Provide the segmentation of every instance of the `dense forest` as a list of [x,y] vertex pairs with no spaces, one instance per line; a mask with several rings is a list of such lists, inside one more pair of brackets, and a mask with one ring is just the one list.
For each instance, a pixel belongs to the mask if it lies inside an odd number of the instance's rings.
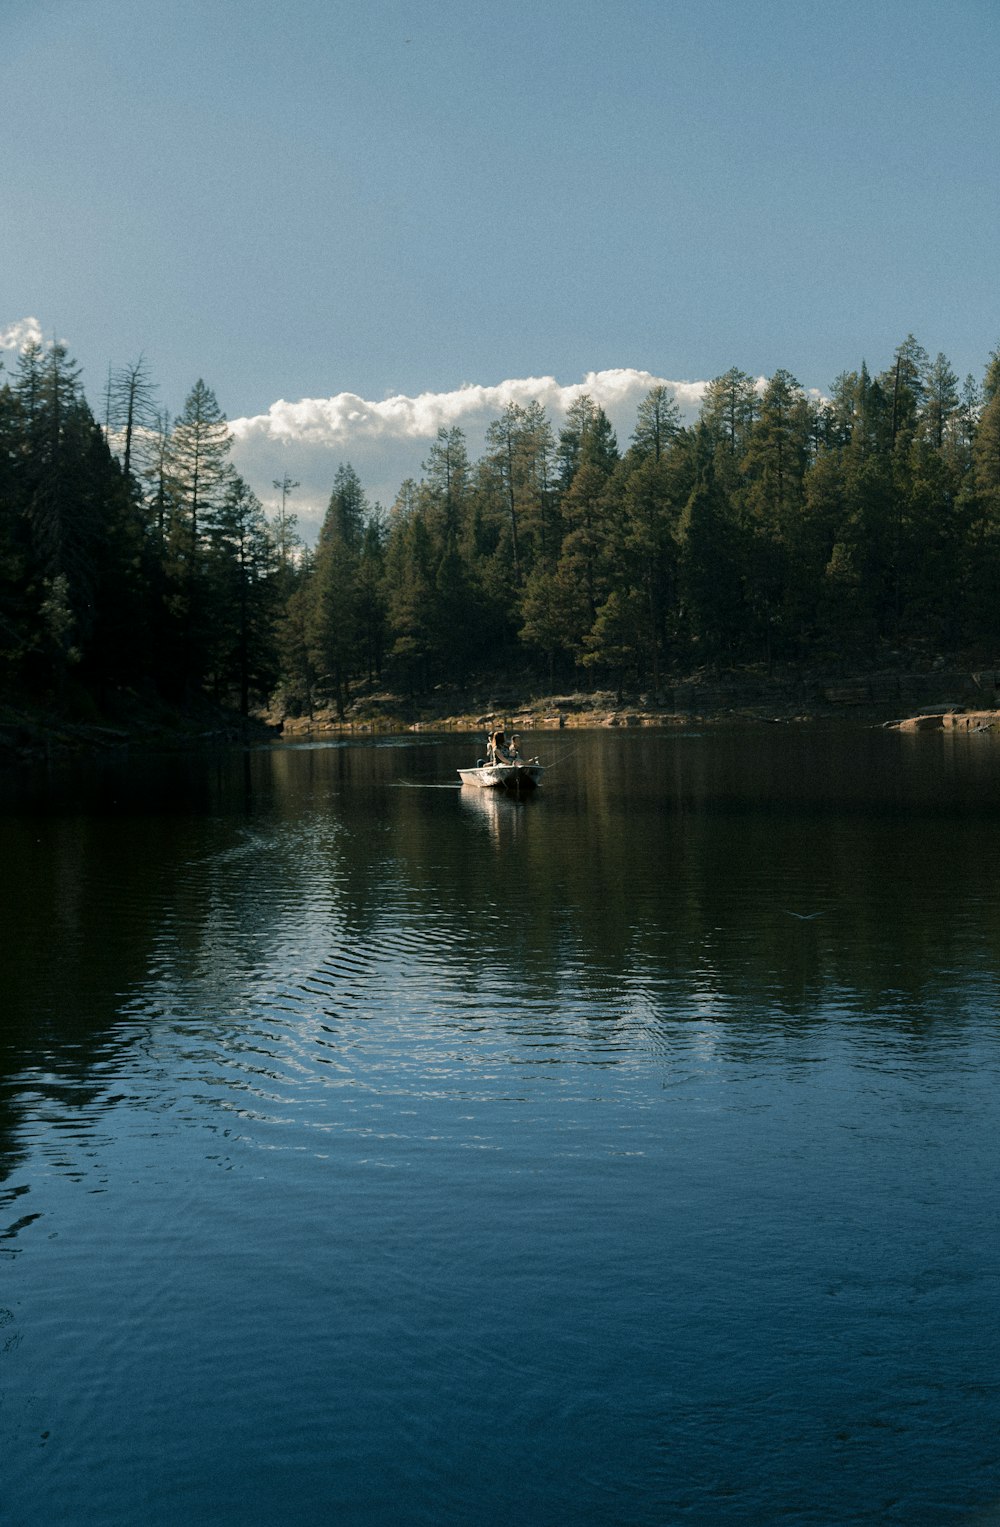
[[281,507],[272,517],[230,463],[227,421],[211,389],[199,380],[173,421],[156,407],[156,389],[143,359],[110,373],[98,416],[63,345],[27,347],[0,388],[0,695],[99,716],[114,712],[124,695],[151,695],[180,707],[199,695],[247,714],[268,703],[293,716],[331,705],[342,715],[359,689],[381,684],[415,696],[437,684],[516,676],[525,691],[568,685],[659,688],[669,676],[709,668],[796,663],[870,663],[879,653],[916,662],[942,652],[993,661],[1000,650],[1000,352],[991,356],[983,382],[959,381],[943,354],[932,361],[911,335],[882,373],[845,371],[822,402],[809,397],[786,370],[761,385],[736,368],[709,384],[697,422],[685,427],[670,389],[657,385],[643,401],[624,449],[603,410],[583,395],[557,432],[540,406],[509,404],[488,428],[483,455],[471,461],[461,429],[440,429],[418,480],[404,481],[391,508],[371,504],[351,465],[338,468],[317,544],[304,546],[289,508],[297,484],[288,476],[274,484]]

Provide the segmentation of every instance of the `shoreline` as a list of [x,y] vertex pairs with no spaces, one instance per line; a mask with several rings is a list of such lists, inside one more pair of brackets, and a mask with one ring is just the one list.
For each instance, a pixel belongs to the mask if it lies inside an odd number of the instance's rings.
[[440,689],[417,699],[379,690],[358,696],[340,719],[332,708],[318,710],[310,717],[267,716],[285,738],[376,732],[483,731],[498,726],[521,731],[573,728],[621,728],[735,724],[805,724],[846,720],[868,726],[897,726],[905,730],[948,729],[988,730],[1000,725],[1000,669],[939,669],[924,673],[885,671],[851,677],[796,673],[769,676],[765,674],[698,675],[664,688],[658,695],[638,691],[620,697],[608,690],[526,695],[515,686]]
[[28,701],[0,706],[0,767],[122,750],[167,751],[244,746],[336,736],[452,731],[484,732],[496,726],[523,732],[581,728],[623,728],[731,725],[802,725],[837,722],[910,731],[984,732],[1000,730],[1000,669],[938,667],[926,672],[884,670],[850,677],[810,672],[697,674],[666,686],[658,693],[633,692],[620,696],[609,690],[527,694],[516,682],[439,687],[427,695],[409,696],[373,687],[357,694],[341,719],[333,707],[318,708],[311,717],[290,717],[274,709],[245,718],[205,702],[178,709],[134,695],[119,696],[107,714],[67,715],[53,707]]

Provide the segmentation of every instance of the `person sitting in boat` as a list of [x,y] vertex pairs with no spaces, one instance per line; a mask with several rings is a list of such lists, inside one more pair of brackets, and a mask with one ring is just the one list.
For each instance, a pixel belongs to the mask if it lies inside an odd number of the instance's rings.
[[505,734],[501,729],[490,733],[488,738],[487,755],[488,763],[494,765],[506,761]]
[[513,733],[507,751],[507,758],[510,763],[519,762],[519,753],[518,749],[519,735]]

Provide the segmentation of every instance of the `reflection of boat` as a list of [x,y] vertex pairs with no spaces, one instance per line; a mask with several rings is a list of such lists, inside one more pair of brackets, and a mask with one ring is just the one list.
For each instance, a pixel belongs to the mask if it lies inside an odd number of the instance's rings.
[[544,768],[536,758],[522,761],[517,750],[518,736],[513,736],[508,747],[503,731],[495,731],[489,735],[486,759],[478,759],[475,768],[458,769],[463,785],[494,790],[501,790],[516,794],[531,792],[541,783]]
[[481,788],[470,785],[461,785],[458,791],[461,806],[468,815],[486,829],[494,847],[498,850],[510,847],[519,837],[527,816],[531,816],[539,800],[538,791],[517,792],[494,788]]

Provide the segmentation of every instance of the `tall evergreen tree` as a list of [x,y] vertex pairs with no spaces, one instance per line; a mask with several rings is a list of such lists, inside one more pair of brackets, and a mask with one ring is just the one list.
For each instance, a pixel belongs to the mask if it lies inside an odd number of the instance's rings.
[[147,459],[143,469],[143,477],[147,486],[148,510],[151,526],[155,532],[157,552],[161,561],[167,544],[168,528],[173,519],[173,493],[170,469],[171,419],[167,410],[158,410],[150,428]]
[[591,622],[607,592],[606,579],[610,564],[609,517],[612,508],[611,475],[594,462],[588,460],[578,468],[562,500],[562,513],[566,527],[559,564],[564,571],[572,571],[579,581],[585,594]]
[[211,613],[206,605],[205,558],[209,530],[224,501],[232,476],[228,460],[231,443],[227,421],[211,388],[199,379],[189,394],[168,438],[166,462],[169,488],[169,513],[164,564],[165,587],[164,602],[168,617],[163,641],[164,678],[171,690],[181,693],[197,690],[204,678],[211,638]]
[[723,454],[736,462],[745,454],[750,432],[758,412],[758,401],[754,379],[746,373],[734,367],[708,384],[702,403],[700,418]]
[[385,589],[387,527],[384,512],[377,503],[366,522],[359,556],[357,577],[358,615],[362,660],[370,683],[381,676],[388,634],[388,616]]
[[896,350],[893,367],[881,378],[886,395],[891,401],[891,440],[894,447],[900,432],[908,439],[916,427],[926,394],[926,380],[930,362],[926,351],[911,333]]
[[307,715],[311,720],[314,712],[318,681],[311,636],[312,586],[313,560],[311,551],[304,551],[295,583],[279,609],[275,635],[279,661],[280,681],[277,693],[278,702],[285,713],[294,716]]
[[17,684],[35,633],[33,605],[27,589],[28,570],[30,563],[30,543],[19,472],[24,451],[24,422],[19,402],[10,386],[5,381],[0,387],[0,690]]
[[990,354],[981,390],[982,402],[984,406],[990,403],[1000,390],[1000,344]]
[[565,422],[559,433],[557,449],[558,486],[563,491],[567,490],[579,465],[584,432],[596,413],[596,407],[590,395],[583,393],[568,408]]
[[279,585],[285,598],[289,597],[294,581],[294,564],[296,556],[301,550],[302,542],[297,530],[298,522],[297,516],[288,512],[288,501],[293,492],[302,485],[286,471],[281,479],[272,479],[272,487],[281,494],[279,507],[272,523],[272,529],[278,563]]
[[430,513],[434,531],[443,547],[451,536],[461,537],[467,513],[470,488],[470,466],[465,436],[462,430],[456,426],[449,428],[443,426],[438,429],[435,441],[423,466]]
[[[641,647],[640,664],[649,673],[654,690],[659,690],[661,660],[668,638],[668,619],[677,612],[677,524],[684,500],[686,475],[676,458],[686,458],[689,452],[678,448],[680,437],[673,435],[671,448],[658,454],[652,441],[631,449],[613,480],[615,490],[611,516],[610,536],[617,549],[614,585],[621,593],[627,587],[639,594],[642,617],[637,629]],[[635,610],[629,606],[629,619],[635,621]]]
[[519,634],[522,641],[545,657],[550,686],[555,687],[557,675],[582,653],[584,636],[595,618],[572,562],[566,561],[551,569],[540,563],[530,574],[525,587],[521,604],[523,623]]
[[522,530],[529,549],[528,561],[531,566],[540,560],[551,565],[558,554],[560,535],[554,467],[555,439],[551,424],[540,403],[534,400],[526,405],[519,437],[519,464]]
[[921,428],[934,447],[939,450],[943,448],[949,428],[959,411],[960,399],[958,379],[944,355],[939,353],[926,370],[924,381],[924,392],[920,417]]
[[491,422],[486,431],[487,452],[484,461],[484,482],[488,487],[492,486],[500,503],[509,541],[512,577],[515,587],[522,585],[524,573],[521,542],[525,484],[524,439],[527,416],[523,406],[512,402],[506,405],[500,418]]
[[242,478],[234,475],[209,527],[206,579],[212,614],[210,658],[216,696],[223,701],[235,691],[242,716],[249,715],[251,700],[264,699],[276,682],[275,603],[278,591],[276,547],[260,501]]
[[681,429],[680,411],[673,393],[665,386],[658,384],[652,388],[639,405],[636,426],[632,439],[633,453],[641,461],[650,455],[657,464]]
[[733,658],[745,629],[744,596],[741,575],[741,549],[738,531],[725,494],[716,481],[714,467],[709,457],[683,509],[677,526],[679,595],[682,628],[694,655],[713,662],[724,656]]
[[965,590],[972,621],[972,635],[977,648],[990,657],[1000,642],[1000,351],[991,355],[982,390],[984,403],[977,423],[972,451],[969,526],[967,533]]
[[351,679],[359,659],[361,620],[358,574],[368,503],[358,475],[349,463],[339,466],[318,541],[314,568],[310,582],[311,593],[309,626],[312,660],[320,682],[334,700],[339,718],[343,719],[350,696]]
[[78,369],[61,344],[54,344],[44,351],[32,345],[22,354],[16,386],[27,430],[22,472],[22,494],[30,532],[31,571],[37,587],[45,653],[58,686],[64,686],[70,668],[81,661],[94,621],[105,489],[113,492],[111,464],[105,446],[101,463],[93,450],[99,430],[82,392]]
[[601,667],[614,675],[618,704],[622,701],[625,682],[631,671],[641,685],[644,678],[644,659],[648,652],[648,616],[641,596],[635,589],[611,590],[597,611],[591,630],[585,635],[582,662],[585,667]]
[[1000,387],[991,390],[978,422],[973,453],[974,457],[975,484],[986,519],[1000,531]]
[[747,577],[750,607],[756,612],[769,664],[784,607],[789,623],[801,627],[802,574],[805,570],[798,554],[807,469],[813,435],[813,414],[797,382],[787,371],[780,370],[769,380],[761,399],[759,414],[750,432],[741,468],[746,483],[741,494],[749,537],[747,541]]
[[199,379],[187,397],[181,413],[174,422],[169,442],[168,466],[175,518],[172,528],[175,554],[192,569],[196,566],[206,523],[220,507],[230,483],[228,457],[232,444],[226,419],[211,388]]
[[392,638],[391,657],[393,666],[411,693],[429,687],[438,645],[439,626],[437,612],[436,557],[433,542],[423,513],[411,511],[402,513],[398,512],[388,543],[386,559],[386,583],[390,631]]

